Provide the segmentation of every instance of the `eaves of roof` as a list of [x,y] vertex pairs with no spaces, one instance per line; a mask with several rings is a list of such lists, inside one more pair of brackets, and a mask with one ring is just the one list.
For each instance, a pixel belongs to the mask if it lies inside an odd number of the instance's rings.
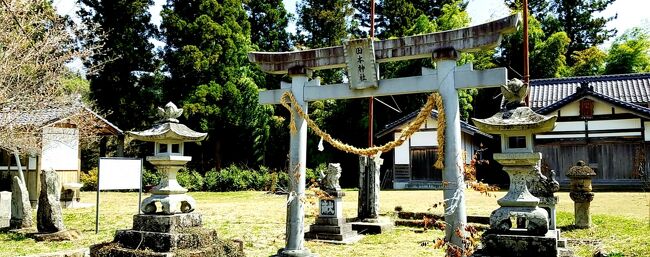
[[[381,130],[376,133],[374,137],[378,138],[390,133],[397,129],[398,127],[410,121],[415,118],[419,114],[419,110],[411,113],[395,121],[388,124]],[[461,120],[461,130],[466,133],[472,135],[478,134],[485,137],[492,139],[494,137],[491,135],[480,131],[477,127],[473,126],[466,122]],[[439,113],[435,110],[431,110],[431,116],[433,119],[437,119]]]
[[592,87],[587,87],[584,83],[576,92],[552,104],[542,108],[536,110],[537,113],[542,114],[548,114],[561,108],[572,102],[573,102],[587,96],[590,96],[603,101],[611,104],[615,106],[630,110],[630,111],[646,118],[650,118],[650,109],[636,104],[626,102],[594,91]]

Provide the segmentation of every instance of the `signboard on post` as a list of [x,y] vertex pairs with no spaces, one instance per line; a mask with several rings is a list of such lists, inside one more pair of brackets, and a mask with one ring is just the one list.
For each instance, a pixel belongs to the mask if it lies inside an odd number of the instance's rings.
[[133,158],[111,158],[103,157],[99,159],[98,179],[97,183],[98,187],[96,201],[96,233],[98,233],[99,223],[99,194],[101,190],[122,190],[137,189],[139,190],[138,201],[138,214],[140,211],[139,205],[141,201],[142,186],[141,184],[143,159]]
[[360,39],[350,40],[344,43],[345,51],[344,51],[346,60],[350,89],[363,89],[378,86],[378,78],[375,59],[375,54],[373,42],[370,38]]

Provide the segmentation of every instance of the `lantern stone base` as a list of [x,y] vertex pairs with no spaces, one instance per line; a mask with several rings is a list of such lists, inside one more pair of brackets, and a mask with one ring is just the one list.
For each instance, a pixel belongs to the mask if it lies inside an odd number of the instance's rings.
[[[144,199],[141,204],[141,211],[146,214],[153,214],[159,212],[165,214],[184,213],[188,213],[194,210],[196,205],[196,201],[190,196],[186,194],[173,194],[169,195],[161,194],[154,194]],[[162,210],[157,210],[156,203],[160,203]]]
[[162,215],[134,215],[133,229],[116,231],[113,242],[104,243],[90,246],[90,257],[132,257],[139,256],[154,257],[163,256],[167,257],[176,256],[244,256],[243,249],[230,242],[218,239],[216,231],[202,228],[202,219],[200,214],[197,213]]
[[490,214],[490,228],[496,231],[499,231],[503,233],[508,233],[513,226],[511,218],[523,218],[526,222],[526,229],[530,235],[543,235],[547,233],[549,227],[548,214],[546,210],[538,207],[501,207]]
[[522,257],[526,256],[545,257],[572,256],[571,251],[562,247],[564,242],[558,241],[559,231],[553,230],[549,230],[544,236],[535,236],[527,235],[528,231],[521,229],[515,229],[509,234],[498,234],[502,232],[489,230],[484,233],[482,239],[482,247],[472,256],[477,257]]
[[379,234],[387,232],[392,230],[394,226],[393,222],[387,218],[382,218],[372,219],[368,218],[361,221],[354,222],[350,222],[352,229],[356,231],[361,234]]
[[358,242],[363,237],[353,230],[351,224],[345,223],[345,219],[319,217],[314,224],[310,226],[310,231],[305,234],[305,239],[313,241],[317,241],[326,243],[341,244],[350,244]]

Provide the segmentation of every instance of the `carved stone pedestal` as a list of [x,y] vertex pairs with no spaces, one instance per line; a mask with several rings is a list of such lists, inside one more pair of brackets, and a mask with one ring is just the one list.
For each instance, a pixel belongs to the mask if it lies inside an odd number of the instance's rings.
[[352,225],[346,222],[344,218],[334,218],[318,217],[314,225],[310,225],[310,231],[305,234],[305,238],[308,240],[337,244],[350,244],[358,242],[363,237],[356,232],[356,231],[352,229]]
[[553,230],[547,231],[544,235],[538,236],[529,235],[526,230],[521,230],[519,234],[517,230],[513,230],[508,234],[501,234],[490,231],[484,232],[482,240],[483,248],[476,256],[526,257],[531,256],[540,257],[557,257],[559,254],[557,232]]
[[346,195],[341,189],[338,181],[341,173],[340,164],[330,163],[326,174],[321,174],[321,188],[330,197],[319,200],[319,215],[316,220],[315,224],[310,226],[310,231],[305,234],[305,239],[337,244],[349,244],[354,243],[360,240],[362,236],[357,234],[353,229],[351,224],[346,223],[346,219],[343,215],[343,204],[342,197]]
[[167,257],[176,256],[244,256],[243,251],[233,243],[219,240],[215,230],[202,228],[202,216],[197,213],[189,213],[185,214],[163,215],[151,215],[143,214],[134,216],[133,229],[116,231],[113,242],[94,245],[89,248],[91,257],[127,257],[139,256],[154,257],[163,256]]

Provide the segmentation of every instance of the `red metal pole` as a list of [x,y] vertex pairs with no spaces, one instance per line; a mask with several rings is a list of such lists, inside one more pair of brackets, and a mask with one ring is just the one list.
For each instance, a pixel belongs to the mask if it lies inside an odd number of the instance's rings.
[[[523,71],[523,80],[524,84],[529,85],[530,76],[529,73],[529,51],[528,28],[528,0],[523,0],[523,56],[524,60]],[[525,99],[526,105],[530,106],[529,99],[530,90]]]
[[[369,102],[369,107],[368,132],[368,146],[371,147],[373,146],[373,127],[374,121],[373,123],[374,117],[374,97],[370,97]],[[370,35],[371,41],[374,37],[374,23],[375,5],[374,0],[370,0],[370,6],[371,4],[370,13]]]

